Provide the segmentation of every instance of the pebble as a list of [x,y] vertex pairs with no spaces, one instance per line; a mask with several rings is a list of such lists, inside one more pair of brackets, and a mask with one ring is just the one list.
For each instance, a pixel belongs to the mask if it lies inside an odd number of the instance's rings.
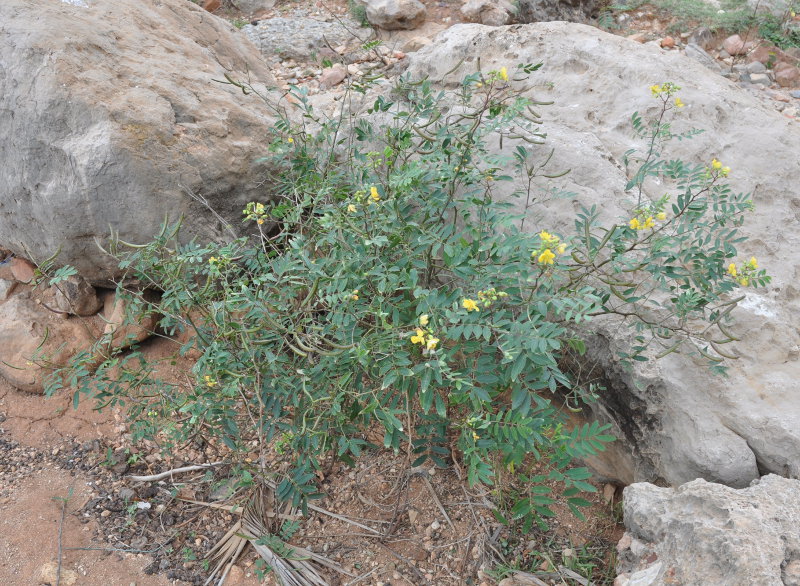
[[796,99],[800,99],[800,90],[793,90],[789,92],[789,94],[790,96]]

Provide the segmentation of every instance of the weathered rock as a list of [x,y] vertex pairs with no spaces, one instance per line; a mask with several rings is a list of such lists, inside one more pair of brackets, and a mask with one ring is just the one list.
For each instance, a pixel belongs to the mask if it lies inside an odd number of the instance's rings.
[[713,41],[713,33],[706,27],[700,27],[692,32],[689,37],[687,43],[696,45],[706,51],[711,45]]
[[[535,100],[556,102],[543,110],[549,146],[556,149],[548,169],[573,171],[553,186],[577,194],[574,200],[558,200],[540,208],[541,222],[530,225],[532,230],[563,228],[569,234],[577,205],[597,204],[607,222],[618,221],[631,205],[623,187],[628,179],[622,158],[636,143],[631,140],[630,115],[634,110],[647,117],[658,110],[648,86],[670,80],[683,88],[679,94],[686,105],[673,123],[673,129],[703,128],[707,131],[689,141],[671,144],[666,155],[700,163],[716,157],[732,168],[731,181],[735,191],[755,191],[755,209],[741,230],[752,238],[740,249],[743,257],[756,256],[774,278],[769,288],[741,290],[745,299],[734,312],[734,333],[742,339],[729,347],[742,357],[729,363],[728,378],[710,375],[706,364],[674,353],[657,362],[640,363],[630,372],[622,368],[615,357],[625,348],[624,335],[617,327],[599,330],[587,359],[595,361],[605,375],[606,390],[592,408],[594,417],[612,423],[620,441],[612,443],[603,473],[624,483],[643,480],[679,484],[698,477],[744,487],[761,472],[800,475],[800,314],[800,287],[796,286],[800,261],[800,231],[775,229],[775,217],[788,225],[800,221],[800,199],[785,187],[796,183],[800,127],[729,81],[678,52],[638,44],[580,24],[542,23],[533,25],[492,28],[474,24],[457,25],[440,34],[431,45],[410,56],[409,74],[418,79],[427,76],[436,84],[454,87],[463,76],[474,72],[479,57],[483,72],[517,63],[545,63],[529,82],[515,82],[514,87]],[[651,199],[663,195],[663,187],[645,184],[645,191]]]
[[221,0],[204,0],[202,3],[202,8],[209,12],[214,12],[221,7]]
[[73,275],[51,287],[44,294],[43,303],[50,309],[54,311],[72,315],[85,316],[93,315],[99,311],[103,305],[94,287],[81,277],[77,275]]
[[[16,387],[25,391],[43,393],[46,378],[53,369],[66,365],[70,359],[81,352],[90,350],[97,341],[105,341],[96,347],[97,352],[94,363],[86,366],[95,367],[107,351],[125,348],[148,338],[156,328],[158,316],[151,314],[137,318],[126,316],[125,302],[112,294],[105,294],[104,312],[87,317],[64,317],[45,308],[38,295],[27,286],[19,285],[19,289],[5,299],[0,294],[0,375]],[[158,296],[149,290],[141,293],[147,301],[154,301]]]
[[277,56],[283,59],[293,59],[306,62],[330,46],[335,47],[357,41],[351,31],[361,30],[359,24],[346,18],[341,22],[325,22],[306,17],[287,18],[281,17],[259,21],[256,25],[248,24],[241,29],[266,58]]
[[[620,548],[617,569],[630,577],[620,584],[636,584],[702,586],[711,584],[781,586],[797,579],[796,570],[800,561],[800,481],[769,475],[753,482],[750,487],[738,490],[697,479],[676,489],[662,488],[649,484],[633,484],[625,489],[623,498],[624,520],[627,531],[627,547]],[[647,574],[650,581],[640,581]],[[633,581],[638,573],[640,580]]]
[[13,292],[17,285],[17,282],[13,280],[7,280],[0,277],[0,302],[5,301]]
[[347,75],[347,68],[343,65],[338,63],[324,70],[322,74],[319,78],[320,89],[323,90],[336,86],[346,79]]
[[16,292],[0,305],[0,374],[13,385],[22,390],[42,393],[44,380],[52,368],[65,365],[69,359],[80,351],[89,347],[99,333],[99,324],[92,320],[85,318],[64,319],[38,305],[29,289]]
[[712,71],[719,72],[721,68],[718,62],[709,54],[699,46],[691,43],[685,47],[684,51],[686,56],[700,63]]
[[782,87],[796,87],[800,82],[800,69],[792,65],[784,63],[782,63],[775,67],[774,73],[775,81]]
[[111,226],[124,241],[150,241],[167,215],[174,221],[183,213],[186,237],[218,238],[224,232],[215,216],[186,192],[198,193],[213,208],[236,225],[245,202],[264,198],[264,167],[255,161],[264,154],[264,131],[274,120],[267,106],[233,86],[213,82],[228,76],[271,83],[270,74],[257,51],[231,25],[190,2],[179,0],[128,2],[97,0],[86,3],[56,2],[46,10],[27,0],[0,1],[0,160],[0,244],[34,260],[46,259],[61,248],[59,263],[76,265],[80,274],[93,282],[105,281],[115,271],[116,261],[100,253],[94,239],[105,239]]
[[597,0],[519,0],[518,20],[523,23],[562,21],[584,23],[596,17],[601,3]]
[[753,42],[749,41],[745,42],[739,35],[735,34],[728,37],[723,41],[723,49],[731,56],[746,54],[753,46]]
[[409,30],[417,28],[426,20],[427,10],[419,0],[357,0],[358,4],[365,7],[367,19],[371,25],[384,30]]
[[[157,315],[151,313],[143,316],[127,316],[127,303],[123,297],[115,293],[107,296],[104,305],[104,314],[105,326],[102,333],[112,348],[124,348],[147,339],[153,334],[159,319]],[[153,292],[147,290],[139,294],[148,302],[156,301],[157,295]]]
[[233,0],[234,5],[240,10],[247,14],[255,14],[264,11],[271,10],[276,5],[276,0]]
[[466,19],[471,22],[475,22],[491,26],[500,26],[508,24],[511,22],[516,12],[515,6],[506,0],[468,0],[461,8],[461,12]]

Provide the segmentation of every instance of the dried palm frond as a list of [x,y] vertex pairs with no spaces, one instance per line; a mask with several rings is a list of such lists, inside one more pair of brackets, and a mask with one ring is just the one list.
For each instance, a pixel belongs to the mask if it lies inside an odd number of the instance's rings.
[[353,577],[339,565],[324,557],[300,547],[288,545],[277,536],[280,526],[278,519],[295,518],[294,511],[285,510],[279,513],[274,493],[270,488],[259,486],[253,493],[242,511],[242,516],[205,557],[216,564],[204,586],[213,583],[217,586],[222,586],[230,570],[248,543],[252,544],[254,548],[274,572],[280,583],[286,586],[325,586],[329,583],[318,571],[314,563]]

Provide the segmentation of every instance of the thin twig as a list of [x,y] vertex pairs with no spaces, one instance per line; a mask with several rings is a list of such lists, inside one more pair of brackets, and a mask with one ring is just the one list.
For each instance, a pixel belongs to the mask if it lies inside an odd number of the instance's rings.
[[67,503],[72,494],[73,490],[71,486],[67,498],[60,497],[57,499],[61,501],[61,513],[58,534],[58,554],[56,577],[56,586],[60,586],[61,574],[63,558],[63,545],[62,543],[63,527],[65,519]]
[[127,476],[127,479],[138,482],[152,482],[161,480],[170,477],[175,474],[183,473],[201,470],[222,465],[224,462],[216,462],[212,463],[182,467],[170,470],[157,474],[145,476],[141,476],[131,475]]
[[441,502],[436,493],[426,473],[422,477],[428,488],[434,501],[455,534],[456,529],[452,521]]
[[346,583],[344,586],[352,586],[363,580],[375,572],[383,569],[383,566],[377,566],[368,572],[359,576],[353,580]]

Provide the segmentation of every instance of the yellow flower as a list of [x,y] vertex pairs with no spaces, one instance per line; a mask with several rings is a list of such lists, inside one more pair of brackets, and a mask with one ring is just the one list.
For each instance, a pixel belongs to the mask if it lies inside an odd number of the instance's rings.
[[566,250],[567,245],[564,243],[560,243],[557,249],[557,250],[559,254],[564,254]]
[[722,168],[722,163],[720,162],[715,158],[712,160],[712,164],[711,164],[713,169],[718,170]]
[[554,238],[551,234],[546,231],[543,230],[539,235],[542,241],[545,242],[551,242]]
[[419,318],[419,324],[422,326],[427,326],[429,322],[429,315],[427,314],[422,314]]
[[750,262],[749,260],[748,266],[752,268],[753,269],[757,269],[758,267],[757,261],[755,257],[751,257]]
[[738,281],[740,285],[745,286],[745,287],[749,285],[749,279],[746,277],[741,277]]
[[208,259],[208,261],[211,265],[212,264],[216,263],[218,259],[216,259],[218,258],[213,256]]
[[479,82],[476,84],[476,88],[480,88],[483,87],[483,83]]
[[731,170],[730,167],[726,166],[721,169],[720,174],[725,177],[727,177]]
[[262,225],[264,223],[264,219],[262,218],[260,218],[257,220],[257,224]]
[[412,336],[410,339],[413,344],[424,344],[425,339],[424,336],[424,332],[423,330],[418,328],[416,331],[416,335]]
[[261,214],[264,213],[265,209],[264,205],[261,203],[257,203],[255,206],[255,211],[257,214]]
[[294,142],[294,139],[291,137],[290,136],[287,140],[290,144]]
[[629,224],[632,229],[637,229],[635,230],[641,229],[641,226],[639,221],[638,218],[632,218],[629,222]]
[[550,249],[545,249],[539,256],[537,260],[540,264],[544,264],[545,265],[554,263],[555,255]]
[[472,435],[474,440],[477,441],[481,438],[480,437],[478,433],[474,431],[473,430]]
[[375,186],[372,186],[370,190],[370,197],[372,201],[377,202],[381,199],[377,189]]
[[685,106],[685,105],[679,97],[676,97],[674,101],[674,103],[677,108],[681,108]]
[[475,301],[471,299],[466,298],[462,301],[462,305],[468,312],[475,311],[479,311],[479,307]]
[[217,385],[217,382],[209,375],[204,375],[204,380],[207,386],[209,387],[213,387]]
[[646,220],[642,228],[643,229],[647,229],[652,228],[655,224],[654,220],[652,216],[649,216]]
[[656,97],[660,94],[662,90],[661,86],[657,85],[651,85],[650,88],[651,92],[654,97]]
[[431,351],[435,350],[440,340],[439,339],[434,337],[429,337],[426,344],[426,350]]
[[507,69],[504,65],[499,72],[499,77],[504,81],[508,81],[508,76]]
[[732,277],[736,277],[737,275],[737,271],[735,263],[730,263],[728,266],[728,271],[727,271]]
[[665,212],[659,212],[656,216],[656,217],[659,221],[663,221],[666,220],[666,216],[667,217]]
[[349,204],[347,207],[347,211],[350,213],[355,213],[357,210],[356,206],[353,204]]

